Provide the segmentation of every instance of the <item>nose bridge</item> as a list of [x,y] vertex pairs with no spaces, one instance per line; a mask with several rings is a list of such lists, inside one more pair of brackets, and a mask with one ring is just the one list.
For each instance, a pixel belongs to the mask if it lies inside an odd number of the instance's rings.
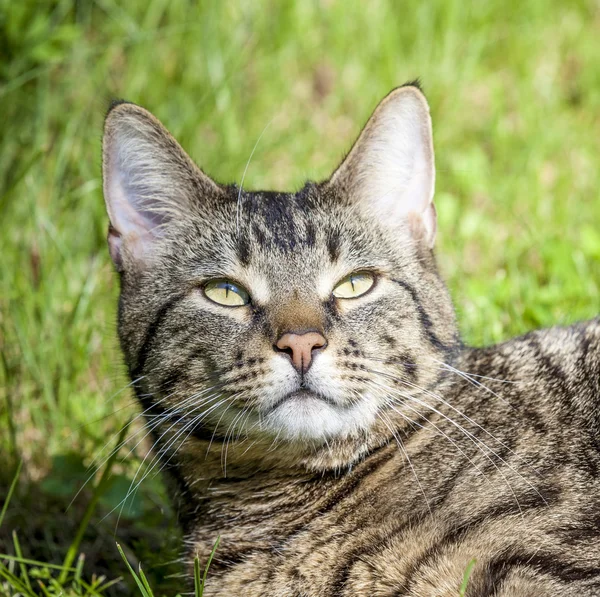
[[286,354],[297,372],[303,375],[307,373],[312,364],[315,354],[324,350],[327,346],[327,340],[325,336],[325,315],[324,308],[315,292],[300,289],[296,287],[288,292],[282,292],[277,300],[272,303],[270,311],[270,324],[273,337],[273,347],[275,351]]
[[271,316],[271,327],[273,331],[275,339],[280,338],[283,334],[290,333],[300,334],[313,331],[322,334],[324,329],[324,313],[322,307],[317,300],[313,300],[296,295],[289,300],[284,301],[279,305],[273,308]]

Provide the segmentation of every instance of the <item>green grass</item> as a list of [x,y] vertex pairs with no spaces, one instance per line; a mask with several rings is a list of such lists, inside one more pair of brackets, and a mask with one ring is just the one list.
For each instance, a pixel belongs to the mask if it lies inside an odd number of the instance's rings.
[[[122,97],[144,105],[159,116],[203,168],[219,180],[239,182],[255,142],[269,122],[244,179],[246,187],[298,188],[306,178],[323,179],[334,168],[379,99],[397,84],[420,76],[431,104],[438,166],[439,262],[455,299],[465,339],[476,344],[495,342],[536,327],[593,317],[600,309],[600,68],[600,8],[597,2],[551,0],[467,2],[461,0],[352,2],[348,1],[236,2],[159,0],[0,1],[0,447],[0,499],[7,493],[17,462],[23,460],[22,476],[0,531],[0,553],[16,553],[12,533],[16,529],[24,557],[61,565],[95,492],[86,487],[64,512],[87,476],[86,469],[107,444],[112,447],[120,429],[137,412],[125,379],[115,336],[116,281],[105,249],[106,220],[101,192],[100,140],[103,115],[111,97]],[[116,525],[116,513],[108,514],[125,494],[148,445],[128,443],[114,463],[113,472],[77,547],[86,554],[81,579],[128,577],[103,592],[130,594],[134,586],[115,546],[118,539],[131,563],[141,560],[156,594],[175,594],[179,580],[165,578],[178,570],[179,540],[159,477],[148,477]]]

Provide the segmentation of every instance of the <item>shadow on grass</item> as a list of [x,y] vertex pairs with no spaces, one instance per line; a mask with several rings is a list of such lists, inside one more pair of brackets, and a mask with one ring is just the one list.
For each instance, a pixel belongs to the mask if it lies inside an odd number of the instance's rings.
[[[136,595],[135,583],[117,548],[118,541],[134,570],[142,563],[155,595],[174,595],[186,589],[181,577],[182,567],[178,562],[183,544],[178,526],[159,479],[148,477],[122,509],[119,504],[128,491],[132,480],[125,475],[117,472],[108,476],[100,494],[91,484],[84,487],[77,497],[73,498],[84,484],[89,474],[77,454],[69,453],[54,457],[52,471],[42,480],[35,482],[27,480],[25,470],[20,476],[0,527],[0,554],[19,556],[14,536],[16,534],[22,557],[53,565],[64,565],[69,552],[76,548],[71,566],[75,566],[80,552],[86,557],[81,576],[89,581],[94,577],[103,576],[108,580],[121,579],[100,594],[104,596]],[[8,467],[0,472],[0,509],[8,496],[15,467]],[[32,566],[35,575],[44,573]]]

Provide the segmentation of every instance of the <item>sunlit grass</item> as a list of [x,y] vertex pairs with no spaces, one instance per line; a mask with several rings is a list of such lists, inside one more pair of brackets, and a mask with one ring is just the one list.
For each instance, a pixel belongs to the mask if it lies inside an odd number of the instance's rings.
[[[431,104],[437,157],[438,255],[456,303],[465,340],[479,344],[495,342],[536,327],[593,317],[600,306],[600,168],[600,79],[600,8],[596,1],[462,2],[458,0],[345,2],[340,1],[240,3],[151,0],[74,2],[61,0],[46,2],[0,0],[0,256],[0,444],[3,455],[0,496],[5,494],[18,461],[24,461],[21,481],[0,531],[0,552],[16,553],[12,533],[16,528],[23,553],[61,565],[94,492],[85,489],[65,515],[65,508],[88,476],[87,468],[106,445],[113,446],[120,429],[137,411],[124,374],[115,334],[117,283],[105,249],[106,219],[101,191],[100,142],[103,114],[111,98],[124,97],[155,112],[205,170],[221,181],[239,183],[252,149],[264,130],[244,179],[246,187],[298,188],[306,178],[326,178],[343,155],[378,100],[396,85],[420,76]],[[172,588],[159,564],[178,558],[178,552],[155,553],[165,529],[178,543],[173,519],[159,479],[149,477],[125,509],[116,536],[130,558],[142,559],[151,585]],[[98,571],[128,575],[115,547],[115,518],[104,518],[126,491],[148,445],[143,442],[129,455],[142,433],[119,452],[111,479],[78,549],[87,552],[82,580]],[[132,585],[119,584],[108,591],[127,593]]]

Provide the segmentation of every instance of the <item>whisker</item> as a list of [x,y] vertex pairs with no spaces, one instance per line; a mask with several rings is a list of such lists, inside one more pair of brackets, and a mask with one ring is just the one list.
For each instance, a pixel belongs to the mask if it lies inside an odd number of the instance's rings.
[[[168,394],[157,400],[155,399],[154,394],[145,394],[141,396],[153,398],[152,404],[137,415],[131,422],[132,423],[141,417],[147,415],[149,411],[165,402],[167,400],[182,393],[180,390],[178,390]],[[182,403],[177,404],[174,409],[168,409],[166,414],[175,414],[190,400],[188,399]],[[98,456],[94,459],[90,465],[90,467],[94,466],[96,460],[99,456],[110,443],[112,438],[118,434],[113,434],[106,444],[99,452]],[[218,387],[221,387],[221,384],[214,384],[214,385],[200,391],[196,396],[213,390]],[[205,381],[204,379],[196,381]],[[143,378],[139,378],[137,381]]]
[[[422,406],[431,410],[443,418],[458,429],[462,433],[476,445],[480,445],[486,449],[538,494],[545,504],[547,504],[546,500],[533,484],[529,481],[503,458],[479,438],[452,419],[434,407],[409,394],[405,394],[394,388],[386,388],[393,392],[406,399],[411,400]],[[498,466],[488,454],[482,451],[482,452],[490,461],[494,465],[498,472],[505,480],[516,500],[520,510],[521,510],[517,497],[512,487]]]
[[[244,407],[233,419],[230,424],[225,434],[224,451],[224,460],[223,457],[223,445],[221,448],[221,459],[224,477],[228,476],[227,475],[227,455],[228,451],[229,443],[233,436],[233,432],[235,427],[236,422],[244,415],[247,407]],[[229,436],[231,430],[231,438]]]
[[247,171],[253,156],[264,134],[273,121],[275,117],[273,117],[265,126],[262,131],[257,140],[252,150],[245,167],[240,184],[237,201],[236,210],[236,234],[239,239],[239,228],[241,208],[241,199],[243,188],[243,186]]
[[[438,433],[452,444],[470,463],[483,478],[491,484],[484,473],[467,453],[448,435],[432,421],[428,419],[427,421]],[[409,418],[403,413],[392,406],[394,398],[388,394],[387,396],[388,400],[387,405],[410,424],[416,425],[420,428],[426,430],[427,427]],[[402,406],[409,409],[420,417],[421,413],[407,403],[401,403]],[[387,390],[387,386],[382,386]],[[377,382],[369,382],[373,384]],[[480,450],[482,449],[478,446],[477,446]],[[393,390],[390,387],[389,390]],[[389,401],[391,399],[391,404]]]
[[[210,402],[219,397],[219,394],[211,394],[210,396],[203,398],[200,402],[195,404],[193,409],[185,413],[187,417],[201,409],[205,408]],[[152,448],[160,442],[164,436],[182,421],[176,420],[164,431],[154,443]],[[160,449],[158,455],[154,456],[149,466],[152,468],[155,462],[159,459],[162,452],[168,450],[171,444],[167,444],[165,447]],[[208,410],[201,413],[201,416],[207,415],[215,405],[213,405]],[[142,462],[138,471],[144,463],[147,457],[151,453],[151,449]],[[190,422],[186,422],[183,427],[184,431],[190,424]],[[195,395],[190,398],[196,399],[200,396]],[[132,481],[133,484],[137,475],[137,472]],[[192,422],[196,422],[196,418],[192,418]],[[177,433],[174,438],[177,439]],[[159,423],[164,421],[160,420]]]
[[[152,453],[154,448],[170,430],[174,428],[181,421],[175,421],[159,436],[141,462],[132,480],[129,488],[123,500],[106,515],[103,520],[118,508],[122,510],[127,500],[139,487],[156,466],[160,459],[177,439],[180,432],[176,433],[175,437],[165,446],[160,449],[158,454],[154,455],[148,466],[148,470],[134,486],[136,479],[148,457]],[[203,399],[187,414],[189,415],[204,407],[220,395],[214,394]],[[210,391],[213,388],[206,388],[200,394]],[[208,411],[201,413],[201,416],[209,412],[214,407],[210,407]],[[197,398],[198,393],[185,401],[189,401],[192,398]],[[159,423],[169,419],[159,418]],[[189,422],[182,429],[187,429]],[[117,522],[117,526],[120,518],[120,513]],[[191,421],[196,422],[196,417]]]
[[[67,507],[67,512],[75,500],[87,485],[96,475],[101,467],[116,453],[120,450],[137,435],[145,430],[148,432],[142,438],[121,460],[122,463],[144,440],[162,421],[166,417],[176,414],[180,408],[184,407],[191,400],[189,399],[177,405],[177,409],[171,412],[167,411],[166,415],[157,416],[157,420],[151,424],[147,424],[142,427],[132,435],[129,435],[115,447],[111,451],[102,461],[98,463],[99,457],[112,440],[117,434],[113,434],[105,445],[99,452],[98,456],[93,459],[88,468],[88,469],[94,468],[82,485],[78,490]],[[145,415],[155,406],[163,402],[177,393],[177,391],[155,402],[149,407],[130,420],[127,424],[129,426],[133,425],[139,418]],[[122,429],[118,433],[122,431]]]
[[432,391],[422,387],[409,381],[395,376],[388,373],[375,370],[369,370],[372,372],[384,376],[401,383],[409,387],[417,390],[439,401],[470,423],[475,426],[505,449],[512,455],[520,460],[533,471],[539,475],[540,473],[528,462],[521,455],[517,453],[477,422],[445,400],[442,396]]
[[[492,395],[497,398],[506,405],[513,409],[515,407],[495,392],[482,383],[475,379],[472,379],[472,376],[450,365],[436,359],[432,358],[432,360],[436,361],[441,365],[443,369],[447,370],[455,374],[469,382],[472,386],[478,387],[484,390]],[[502,383],[519,383],[517,382],[511,382],[505,381]]]
[[[483,448],[490,449],[482,442],[478,441],[478,438],[470,436],[468,432],[463,428],[455,423],[452,419],[448,418],[449,421],[458,426],[458,428],[490,462],[504,480],[511,493],[512,493],[521,515],[523,514],[518,498],[512,486],[496,462],[483,450]],[[401,403],[402,406],[410,408],[415,413],[419,414],[417,410],[410,407],[405,403]],[[479,470],[472,460],[461,450],[461,451],[473,465],[473,466]],[[411,399],[411,397],[402,395],[403,397]],[[392,407],[391,407],[394,411],[399,412]],[[479,472],[486,478],[480,470]],[[524,479],[518,472],[517,474]],[[531,487],[535,489],[530,483]]]
[[404,456],[405,457],[414,477],[425,500],[428,509],[430,514],[432,515],[432,511],[428,500],[426,494],[406,449],[405,448],[399,436],[395,431],[389,419],[386,421],[387,417],[384,418],[384,413],[380,412],[379,411],[378,415],[392,434]]

